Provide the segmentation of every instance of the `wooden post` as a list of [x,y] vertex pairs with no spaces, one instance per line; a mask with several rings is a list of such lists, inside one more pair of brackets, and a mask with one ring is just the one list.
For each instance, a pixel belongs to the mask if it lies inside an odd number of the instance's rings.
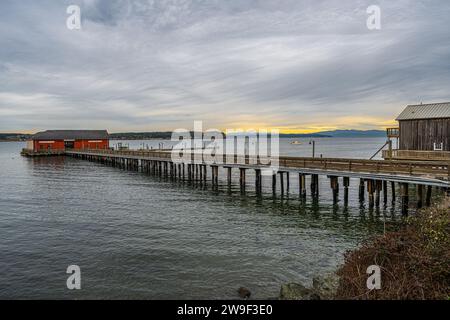
[[359,189],[359,198],[360,202],[364,202],[365,194],[365,183],[364,179],[361,178],[360,180]]
[[218,166],[215,166],[215,185],[218,186],[219,168]]
[[287,185],[286,188],[288,193],[289,193],[290,185],[290,173],[288,172],[286,172],[286,178],[287,182],[286,180]]
[[281,194],[284,194],[284,172],[280,172],[279,175],[280,173],[280,182]]
[[306,176],[304,174],[300,173],[299,174],[299,195],[304,198],[305,196],[306,198]]
[[184,182],[185,179],[185,165],[183,162],[182,167],[182,178]]
[[427,186],[426,197],[426,205],[427,207],[431,206],[432,190],[432,186]]
[[255,169],[255,188],[257,193],[259,194],[261,191],[261,169]]
[[315,175],[315,195],[318,199],[319,195],[319,175]]
[[350,178],[348,177],[343,177],[344,193],[344,203],[347,207],[348,203],[349,189],[350,182]]
[[245,190],[246,180],[246,169],[244,168],[239,168],[240,170],[240,184],[241,190]]
[[417,208],[419,209],[423,207],[423,185],[417,185]]
[[211,171],[212,179],[211,177],[212,183],[213,187],[214,186],[216,181],[215,176],[215,167],[213,166],[211,166]]
[[387,203],[387,199],[388,195],[387,188],[387,181],[383,181],[383,199],[385,206]]
[[232,179],[232,169],[231,167],[227,167],[227,183],[229,188],[231,187]]
[[380,180],[378,180],[374,183],[376,183],[375,187],[376,195],[376,207],[379,207],[380,205],[380,201],[382,186],[382,181]]
[[407,215],[408,214],[409,198],[409,192],[408,187],[409,187],[407,183],[401,183],[400,186],[401,205],[401,210],[403,215]]
[[311,193],[313,197],[318,197],[319,195],[319,178],[317,174],[312,174],[311,177]]
[[391,183],[391,189],[392,199],[392,203],[395,203],[396,199],[396,194],[395,183],[393,180]]
[[275,172],[272,176],[272,190],[275,195],[276,192],[276,182],[277,176]]
[[367,180],[367,187],[369,203],[369,208],[373,208],[374,206],[374,190],[375,192],[374,180]]
[[333,203],[336,204],[338,201],[338,177],[334,176],[330,176],[330,186],[332,190],[333,199]]

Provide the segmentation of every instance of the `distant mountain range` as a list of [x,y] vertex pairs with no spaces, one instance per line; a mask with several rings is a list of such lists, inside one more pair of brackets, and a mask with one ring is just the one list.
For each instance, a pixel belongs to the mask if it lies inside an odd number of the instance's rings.
[[335,137],[349,137],[347,138],[354,137],[386,137],[386,131],[384,130],[335,130],[333,131],[329,131],[319,132],[319,134],[328,135],[326,136]]
[[[352,138],[375,137],[386,137],[386,132],[383,130],[368,130],[364,131],[360,130],[335,130],[333,131],[324,131],[316,133],[302,134],[280,134],[280,137],[285,138]],[[134,140],[157,139],[170,139],[173,132],[126,132],[124,133],[111,133],[110,136],[112,140]],[[0,133],[0,141],[24,141],[30,139],[31,135],[27,134],[13,133]]]

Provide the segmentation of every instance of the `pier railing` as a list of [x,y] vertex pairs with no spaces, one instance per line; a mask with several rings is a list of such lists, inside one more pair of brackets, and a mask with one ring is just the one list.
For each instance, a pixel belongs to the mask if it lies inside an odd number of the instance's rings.
[[390,154],[389,150],[384,150],[382,155],[384,159],[389,160],[389,159],[396,160],[411,160],[416,161],[414,160],[425,161],[450,161],[450,151],[431,151],[409,150],[398,150],[396,149],[391,151],[393,153]]
[[[317,158],[295,157],[279,157],[277,160],[277,166],[282,170],[309,169],[317,170],[377,174],[416,176],[432,178],[450,181],[450,161],[397,161],[375,160],[336,158]],[[91,154],[108,157],[120,157],[146,160],[148,159],[164,161],[172,161],[172,151],[134,150],[81,150],[68,152],[77,154]],[[264,167],[271,167],[266,162],[267,159],[263,159],[252,157],[235,156],[230,158],[225,155],[216,156],[216,162],[204,162],[201,153],[191,153],[184,156],[184,163],[205,164],[223,166],[229,166]]]

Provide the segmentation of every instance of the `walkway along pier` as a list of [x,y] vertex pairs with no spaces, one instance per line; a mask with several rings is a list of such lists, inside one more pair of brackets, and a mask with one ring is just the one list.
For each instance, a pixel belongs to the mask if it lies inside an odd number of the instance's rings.
[[[306,176],[310,176],[310,195],[315,198],[319,196],[319,175],[329,178],[334,202],[338,202],[340,189],[339,178],[342,178],[344,193],[344,202],[348,203],[350,178],[359,179],[359,201],[365,201],[366,192],[369,208],[380,206],[382,194],[385,205],[388,200],[388,186],[390,187],[392,203],[396,200],[395,183],[399,184],[402,213],[407,214],[409,203],[409,189],[411,185],[416,186],[417,194],[417,206],[430,205],[433,186],[450,193],[450,162],[410,161],[399,161],[348,159],[279,157],[279,171],[272,174],[272,187],[274,194],[277,189],[277,176],[279,176],[281,194],[289,190],[291,175],[297,175],[299,180],[299,195],[305,198],[307,193]],[[262,170],[269,170],[268,166],[260,163],[257,158],[234,156],[234,161],[229,162],[229,157],[224,155],[221,163],[207,163],[195,153],[187,154],[188,159],[181,162],[173,162],[171,151],[131,150],[122,151],[108,150],[66,150],[65,155],[80,159],[97,162],[122,169],[140,171],[184,181],[194,181],[207,184],[209,170],[211,175],[210,180],[213,186],[218,186],[219,167],[225,169],[228,186],[232,186],[232,169],[239,169],[239,182],[241,190],[245,191],[247,170],[254,170],[256,192],[262,193]]]

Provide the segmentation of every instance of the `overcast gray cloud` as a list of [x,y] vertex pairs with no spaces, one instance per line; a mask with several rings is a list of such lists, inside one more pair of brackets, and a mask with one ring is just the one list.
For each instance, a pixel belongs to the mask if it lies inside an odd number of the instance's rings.
[[[134,130],[169,130],[182,127],[192,127],[192,120],[204,120],[206,127],[277,127],[286,131],[337,128],[378,128],[389,124],[407,103],[450,101],[450,30],[448,23],[450,4],[447,0],[437,1],[400,0],[396,1],[240,0],[93,0],[51,1],[1,0],[0,5],[0,131],[33,130],[52,128],[106,128],[111,131]],[[382,8],[382,30],[370,31],[366,28],[367,7],[374,3]],[[72,4],[81,6],[82,31],[66,29],[67,6]]]

